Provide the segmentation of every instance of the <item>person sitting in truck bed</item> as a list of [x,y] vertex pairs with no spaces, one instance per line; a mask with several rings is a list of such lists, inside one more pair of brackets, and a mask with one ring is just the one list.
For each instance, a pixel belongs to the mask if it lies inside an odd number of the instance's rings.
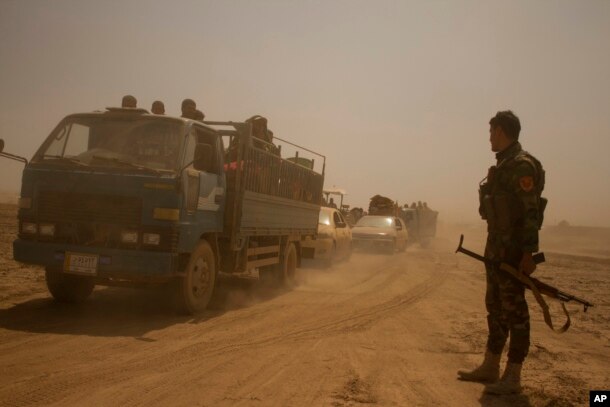
[[196,110],[196,104],[194,100],[190,99],[187,98],[182,101],[181,108],[182,115],[180,116],[183,118],[191,119],[195,120]]
[[279,150],[273,143],[273,132],[267,128],[267,123],[268,123],[266,118],[259,115],[254,115],[244,122],[252,124],[253,145],[256,147],[274,154],[279,156]]
[[[259,115],[255,115],[244,121],[247,123],[251,123],[252,127],[252,134],[253,138],[252,142],[255,147],[268,151],[267,145],[268,139],[272,140],[273,134],[270,130],[267,129],[267,119]],[[237,138],[232,138],[225,154],[226,162],[229,163],[233,163],[237,160],[238,142]],[[257,141],[262,140],[263,142]]]
[[155,101],[154,101],[151,107],[151,111],[153,114],[160,115],[164,115],[165,113],[165,109],[164,105],[162,101],[157,100]]
[[130,95],[125,95],[122,99],[121,107],[124,108],[137,108],[137,100],[134,96]]

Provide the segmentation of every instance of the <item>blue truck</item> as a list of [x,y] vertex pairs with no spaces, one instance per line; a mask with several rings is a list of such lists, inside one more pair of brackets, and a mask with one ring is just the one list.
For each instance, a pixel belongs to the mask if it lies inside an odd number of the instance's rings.
[[[0,151],[5,158],[20,159],[25,162],[18,213],[19,231],[13,245],[14,259],[20,262],[44,266],[47,286],[53,297],[61,302],[81,302],[90,295],[95,285],[132,286],[167,285],[180,311],[192,314],[204,310],[211,299],[220,273],[238,275],[253,274],[280,284],[291,284],[302,257],[301,242],[315,238],[324,179],[325,156],[277,138],[273,144],[271,131],[256,118],[239,122],[206,122],[149,113],[138,108],[108,108],[103,111],[68,115],[57,125],[30,160]],[[287,159],[281,158],[284,144],[297,154]],[[307,166],[299,164],[308,153]],[[314,170],[315,158],[322,169]]]

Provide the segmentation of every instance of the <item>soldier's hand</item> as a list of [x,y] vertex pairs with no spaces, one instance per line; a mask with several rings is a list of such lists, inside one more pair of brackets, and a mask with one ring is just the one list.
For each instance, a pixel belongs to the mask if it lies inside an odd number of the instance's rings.
[[536,268],[536,265],[530,252],[525,252],[522,256],[519,266],[519,270],[524,274],[528,276],[534,272]]

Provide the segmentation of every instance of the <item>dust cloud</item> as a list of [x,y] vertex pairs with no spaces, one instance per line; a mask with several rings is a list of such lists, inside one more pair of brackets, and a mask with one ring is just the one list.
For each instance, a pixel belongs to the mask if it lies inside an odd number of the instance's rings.
[[[524,377],[524,394],[499,399],[482,395],[482,386],[456,381],[456,370],[477,364],[485,345],[486,329],[484,302],[485,274],[482,264],[454,252],[462,232],[466,237],[464,245],[474,251],[482,251],[486,232],[479,223],[439,224],[437,236],[425,250],[414,243],[405,252],[392,255],[357,251],[350,259],[326,268],[316,261],[304,261],[296,276],[297,285],[291,289],[271,287],[247,280],[221,279],[211,308],[196,317],[177,316],[169,306],[166,290],[138,290],[123,288],[97,288],[88,302],[76,307],[54,303],[47,292],[42,268],[20,264],[11,259],[11,245],[17,230],[17,207],[13,204],[0,204],[0,365],[14,367],[11,374],[0,377],[0,400],[14,404],[59,403],[132,404],[136,401],[159,404],[195,404],[204,400],[215,405],[256,402],[302,406],[374,403],[381,405],[448,405],[481,405],[492,406],[521,405],[533,406],[585,404],[590,388],[604,388],[609,382],[607,345],[610,338],[610,281],[609,232],[604,228],[550,227],[542,231],[541,242],[548,259],[536,271],[537,277],[564,290],[583,297],[596,304],[585,314],[578,305],[567,304],[573,319],[569,333],[556,335],[547,329],[533,298],[529,296],[533,337]],[[550,302],[553,317],[563,317],[557,303]]]

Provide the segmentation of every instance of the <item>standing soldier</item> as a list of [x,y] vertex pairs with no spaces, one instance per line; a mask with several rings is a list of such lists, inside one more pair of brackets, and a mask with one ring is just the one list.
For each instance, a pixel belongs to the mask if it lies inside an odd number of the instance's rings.
[[[545,175],[541,163],[531,155],[523,150],[518,140],[521,127],[518,117],[511,110],[498,112],[490,121],[490,134],[491,150],[496,153],[497,164],[489,169],[488,175],[480,184],[480,201],[479,212],[488,225],[488,236],[484,255],[494,261],[508,263],[529,276],[536,268],[531,254],[538,251],[538,231],[541,226],[546,199],[540,197],[544,187]],[[486,387],[485,392],[495,394],[521,393],[521,369],[530,345],[530,319],[524,293],[525,287],[518,281],[495,266],[486,265],[487,286],[485,300],[487,312],[488,330],[487,348],[483,364],[472,371],[458,371],[460,380],[493,383]],[[498,382],[501,353],[510,334],[507,365],[501,378]]]

